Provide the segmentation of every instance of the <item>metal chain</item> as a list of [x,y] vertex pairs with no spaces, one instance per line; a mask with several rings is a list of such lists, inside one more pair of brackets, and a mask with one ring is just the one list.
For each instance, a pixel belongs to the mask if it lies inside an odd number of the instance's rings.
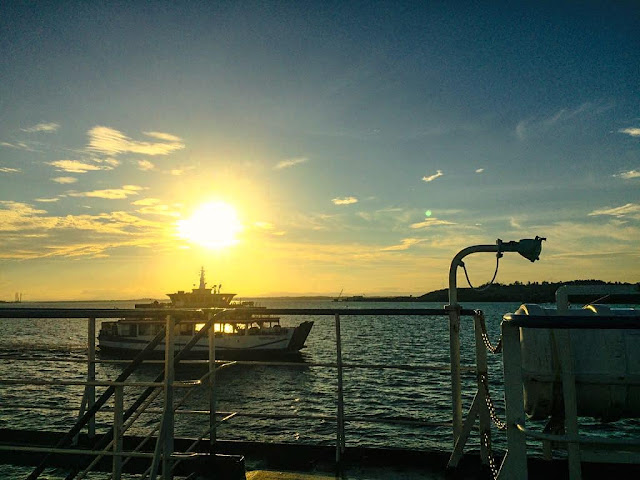
[[491,437],[488,432],[484,432],[481,437],[481,441],[484,447],[486,448],[490,471],[493,480],[497,480],[499,471],[495,461],[492,449],[491,441]]
[[477,309],[476,314],[480,318],[481,332],[482,339],[488,351],[494,354],[501,353],[502,349],[502,333],[501,333],[497,343],[494,347],[490,340],[486,330],[486,326],[484,314],[482,311],[478,310]]
[[480,380],[484,388],[485,394],[485,399],[488,410],[491,418],[494,423],[499,430],[506,430],[507,424],[498,418],[493,402],[490,395],[488,381],[486,374],[483,373],[479,375]]

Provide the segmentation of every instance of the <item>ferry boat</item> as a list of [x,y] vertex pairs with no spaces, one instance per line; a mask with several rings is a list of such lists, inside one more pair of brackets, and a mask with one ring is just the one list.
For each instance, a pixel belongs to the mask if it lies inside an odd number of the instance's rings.
[[[205,280],[205,270],[201,267],[199,288],[193,288],[191,292],[180,291],[166,295],[171,299],[170,303],[155,302],[135,305],[136,309],[149,310],[149,316],[138,316],[103,322],[98,337],[98,345],[101,352],[130,357],[142,351],[164,326],[164,321],[160,313],[166,309],[168,314],[171,309],[194,309],[193,315],[182,319],[176,327],[175,346],[176,351],[182,349],[203,326],[207,316],[200,309],[223,309],[227,310],[219,322],[215,322],[215,358],[228,359],[290,357],[299,356],[313,325],[313,321],[305,321],[294,327],[281,326],[279,317],[260,313],[261,308],[256,306],[251,302],[234,302],[235,293],[222,293],[222,285],[207,288]],[[206,335],[191,348],[189,355],[193,357],[206,357],[208,353],[208,339]],[[154,353],[164,354],[164,341],[154,349]]]

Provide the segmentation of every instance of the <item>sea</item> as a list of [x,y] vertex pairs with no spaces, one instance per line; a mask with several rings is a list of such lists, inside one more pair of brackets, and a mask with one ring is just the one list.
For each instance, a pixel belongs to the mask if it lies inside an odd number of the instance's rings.
[[[451,385],[449,371],[441,368],[360,368],[352,365],[415,367],[449,367],[449,336],[448,319],[441,303],[334,302],[329,300],[256,299],[257,304],[268,308],[413,309],[417,308],[438,309],[444,314],[430,317],[387,315],[341,315],[342,361],[350,366],[343,371],[346,446],[385,447],[419,450],[450,451],[452,442],[451,421]],[[237,414],[218,428],[217,439],[299,444],[336,445],[337,368],[312,364],[336,362],[336,333],[334,316],[282,316],[282,326],[292,326],[306,320],[315,321],[299,364],[282,366],[234,364],[220,369],[216,377],[217,412]],[[83,319],[0,319],[0,379],[85,380],[87,365],[76,360],[87,359],[87,321]],[[0,383],[0,427],[65,432],[75,423],[81,403],[83,386],[8,385]],[[192,412],[176,416],[175,436],[196,437],[207,427],[209,399],[206,389],[177,389],[176,402],[188,394],[181,407]],[[462,365],[468,367],[463,373],[463,410],[466,414],[475,393],[475,349],[472,317],[462,317],[460,334]],[[483,310],[488,333],[493,343],[497,343],[503,314],[517,310],[519,303],[464,304],[463,308]],[[109,301],[105,302],[56,302],[5,304],[0,307],[49,308],[133,308],[133,301]],[[488,354],[490,391],[499,417],[504,418],[501,355]],[[144,436],[159,423],[159,413],[141,415],[128,433]],[[626,420],[607,426],[607,434],[623,431],[637,438],[640,426],[637,420]],[[130,381],[151,381],[161,372],[160,365],[144,365],[130,377]],[[123,366],[107,363],[97,363],[97,380],[114,380]],[[206,366],[179,366],[177,380],[197,379],[206,373]],[[0,464],[0,479],[24,478],[30,469]],[[493,449],[503,452],[507,445],[504,433],[493,429]],[[106,412],[97,417],[98,432],[111,427],[112,413]],[[125,391],[125,408],[142,392],[142,387],[128,387]],[[43,477],[52,480],[64,478],[65,472],[48,469]],[[480,448],[477,434],[472,434],[468,445],[471,450]],[[161,395],[151,407],[161,409]]]

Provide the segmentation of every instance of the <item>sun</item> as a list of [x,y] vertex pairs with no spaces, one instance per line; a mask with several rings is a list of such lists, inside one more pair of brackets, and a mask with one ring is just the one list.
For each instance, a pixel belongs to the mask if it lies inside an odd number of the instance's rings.
[[178,235],[182,238],[205,247],[213,249],[218,249],[234,245],[238,241],[236,236],[242,229],[242,225],[233,206],[223,202],[211,202],[202,205],[195,211],[191,217],[177,222]]

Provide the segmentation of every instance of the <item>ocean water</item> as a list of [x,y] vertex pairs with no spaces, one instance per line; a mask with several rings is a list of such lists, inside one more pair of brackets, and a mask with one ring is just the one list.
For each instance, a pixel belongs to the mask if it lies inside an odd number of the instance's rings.
[[[216,379],[217,411],[239,413],[218,429],[218,439],[334,445],[336,436],[335,420],[328,418],[336,415],[337,375],[335,368],[312,366],[313,362],[336,362],[335,325],[333,316],[282,316],[282,325],[295,325],[306,319],[314,321],[301,364],[294,366],[231,365],[218,371]],[[451,445],[451,401],[449,372],[440,370],[421,370],[344,368],[345,416],[354,419],[346,422],[346,446],[393,447],[427,450],[449,450]],[[444,315],[431,317],[399,316],[341,316],[343,362],[347,364],[404,365],[449,365],[448,318]],[[0,378],[84,380],[87,364],[71,361],[87,358],[87,322],[83,319],[0,319]],[[82,398],[82,386],[46,386],[0,385],[0,428],[15,428],[66,431],[74,424]],[[439,303],[385,303],[272,300],[259,300],[263,307],[282,308],[443,308]],[[489,336],[497,342],[502,315],[518,308],[518,303],[486,303],[463,306],[484,310]],[[504,419],[501,356],[489,354],[490,386],[499,416]],[[177,416],[175,430],[177,436],[197,437],[208,424],[208,415],[194,413]],[[461,323],[462,364],[473,368],[475,355],[472,317],[463,317]],[[133,302],[22,303],[23,307],[131,308]],[[208,393],[203,389],[178,389],[175,401],[188,394],[182,408],[193,410],[208,410]],[[159,422],[159,414],[145,414],[129,429],[131,434],[144,435]],[[463,373],[463,412],[468,410],[475,392],[474,372]],[[183,366],[176,372],[179,380],[196,379],[206,373],[206,366]],[[158,365],[144,365],[129,381],[150,381],[161,371]],[[96,367],[98,380],[115,379],[122,366],[99,363]],[[0,465],[0,478],[21,478],[23,470]],[[505,434],[494,430],[493,449],[505,450]],[[98,417],[98,430],[106,430],[111,424],[112,414],[106,412]],[[125,407],[137,397],[142,388],[130,387],[125,390]],[[640,429],[636,423],[627,421],[621,428]],[[299,417],[283,419],[263,418],[285,414]],[[470,448],[478,448],[477,436],[471,435]],[[430,423],[426,425],[410,425],[405,422],[414,420]],[[161,395],[152,406],[161,409]],[[46,478],[59,478],[55,471]]]

